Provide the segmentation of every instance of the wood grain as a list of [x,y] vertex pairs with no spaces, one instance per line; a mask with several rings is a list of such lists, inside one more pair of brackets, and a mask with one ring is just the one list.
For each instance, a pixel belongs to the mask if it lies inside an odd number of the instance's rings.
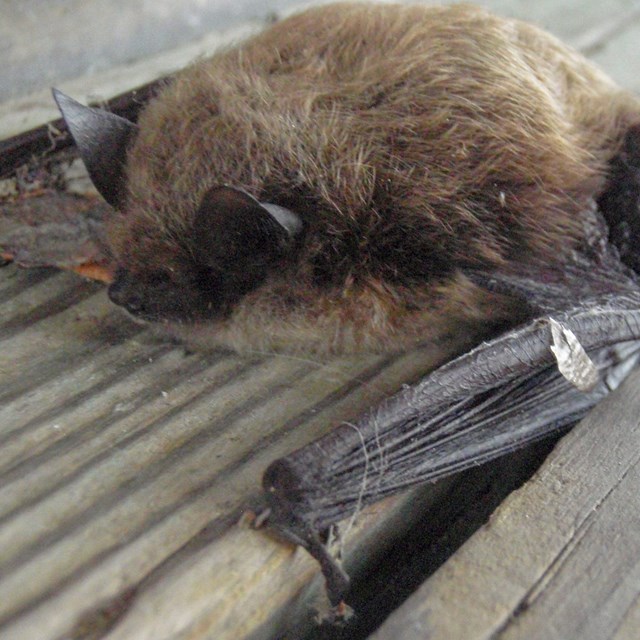
[[[79,283],[72,274],[46,274],[7,267],[0,274],[4,299],[0,335],[2,351],[0,366],[0,632],[1,638],[54,638],[98,625],[108,609],[119,622],[124,612],[113,608],[113,601],[126,601],[131,613],[117,637],[167,637],[200,619],[203,637],[230,627],[238,638],[240,619],[247,634],[300,592],[318,570],[309,557],[262,534],[235,526],[239,516],[259,490],[261,473],[271,460],[316,437],[343,419],[349,419],[424,370],[425,352],[393,358],[375,356],[319,362],[307,359],[257,355],[251,359],[227,354],[187,354],[135,326],[111,306],[99,285]],[[370,535],[410,499],[406,496],[376,507],[359,523],[360,539]],[[163,602],[164,615],[156,619],[147,612],[148,602]]]

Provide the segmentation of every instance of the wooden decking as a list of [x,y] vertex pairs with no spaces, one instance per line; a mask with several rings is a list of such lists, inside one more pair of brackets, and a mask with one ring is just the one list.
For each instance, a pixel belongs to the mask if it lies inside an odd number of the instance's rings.
[[[320,361],[259,354],[245,358],[226,353],[192,354],[134,325],[107,301],[103,286],[51,269],[22,270],[12,265],[0,270],[0,639],[5,640],[118,639],[304,640],[337,638],[478,640],[482,638],[629,640],[640,637],[640,375],[633,376],[557,446],[535,476],[493,509],[545,456],[544,446],[452,479],[393,498],[366,510],[346,535],[346,563],[354,575],[360,620],[344,631],[313,627],[312,608],[323,601],[316,564],[300,551],[238,523],[259,492],[261,473],[269,462],[349,419],[424,372],[422,352],[391,358],[378,356]],[[483,2],[500,13],[533,19],[592,56],[621,84],[640,92],[640,3],[618,0],[519,3],[514,0]],[[81,78],[62,86],[76,96],[113,95],[215,46],[217,35],[137,65],[135,75],[112,70],[92,80]],[[0,104],[0,139],[56,116],[44,91]],[[374,628],[410,587],[423,583],[375,632]]]

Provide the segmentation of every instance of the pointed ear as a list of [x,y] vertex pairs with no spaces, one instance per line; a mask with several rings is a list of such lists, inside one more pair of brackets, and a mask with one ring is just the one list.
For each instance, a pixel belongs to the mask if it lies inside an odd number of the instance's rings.
[[198,258],[205,264],[222,268],[238,264],[248,268],[265,266],[282,256],[291,248],[295,239],[302,231],[302,222],[297,214],[285,208],[272,204],[260,202],[244,191],[226,186],[216,186],[206,192],[196,213],[193,225],[193,236]]
[[108,203],[117,209],[124,203],[124,168],[126,157],[126,149],[137,129],[136,125],[121,117],[103,110],[84,106],[58,90],[53,88],[52,93],[64,120],[79,150],[80,155],[86,166],[92,181],[99,192]]

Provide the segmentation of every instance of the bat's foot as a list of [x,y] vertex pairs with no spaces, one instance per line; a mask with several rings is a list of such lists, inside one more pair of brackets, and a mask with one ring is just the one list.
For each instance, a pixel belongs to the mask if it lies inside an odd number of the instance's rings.
[[272,530],[279,536],[292,543],[302,547],[314,558],[318,561],[325,580],[326,593],[331,606],[330,611],[322,616],[322,620],[337,623],[347,620],[352,615],[352,611],[344,601],[350,585],[350,579],[338,561],[330,552],[321,539],[319,533],[311,526],[290,512],[285,512],[280,509],[265,508],[256,512],[252,525],[254,528],[267,527]]

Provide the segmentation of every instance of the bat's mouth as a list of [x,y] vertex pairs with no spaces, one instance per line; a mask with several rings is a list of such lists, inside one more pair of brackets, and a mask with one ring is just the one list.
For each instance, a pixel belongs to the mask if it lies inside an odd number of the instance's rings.
[[224,318],[229,312],[228,305],[220,296],[216,296],[214,291],[209,294],[189,286],[179,287],[164,279],[142,282],[125,271],[118,271],[107,291],[110,300],[125,311],[132,318],[143,323],[168,324],[190,324]]

